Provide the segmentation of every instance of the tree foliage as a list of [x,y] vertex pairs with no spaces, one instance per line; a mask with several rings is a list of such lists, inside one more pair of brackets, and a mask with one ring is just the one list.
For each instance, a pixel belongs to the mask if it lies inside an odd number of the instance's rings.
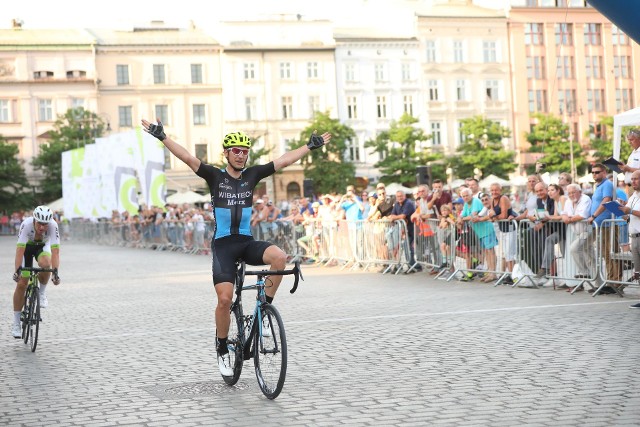
[[62,163],[61,156],[62,152],[73,149],[83,147],[87,144],[93,143],[95,138],[103,136],[106,126],[105,122],[97,114],[96,114],[81,107],[67,110],[65,114],[58,117],[49,133],[49,142],[40,146],[40,152],[32,161],[34,168],[42,174],[43,179],[38,187],[39,191],[37,197],[43,202],[48,202],[62,197]]
[[545,154],[539,159],[539,163],[545,164],[544,170],[550,172],[556,171],[561,172],[571,172],[571,148],[573,145],[573,157],[576,171],[581,171],[589,166],[579,142],[575,141],[572,142],[568,124],[563,123],[560,118],[551,114],[537,114],[533,116],[537,119],[538,123],[534,125],[532,132],[527,134],[527,140],[531,145],[530,152],[535,152]]
[[355,184],[355,165],[344,157],[346,152],[348,142],[355,138],[355,132],[348,126],[340,123],[338,119],[332,119],[327,112],[317,112],[311,122],[300,134],[300,139],[292,143],[290,149],[294,149],[307,144],[311,135],[315,130],[319,134],[326,132],[332,133],[331,141],[323,147],[312,151],[306,156],[301,159],[304,170],[305,178],[312,179],[314,183],[314,190],[318,193],[327,193],[344,190],[347,185]]
[[380,155],[381,159],[374,166],[378,168],[381,174],[379,180],[385,184],[398,183],[408,186],[414,186],[416,182],[416,167],[426,165],[431,166],[431,173],[432,177],[444,176],[444,166],[441,162],[443,155],[439,153],[435,153],[430,149],[422,147],[431,137],[413,125],[419,120],[405,113],[399,120],[391,122],[389,130],[380,132],[374,140],[370,140],[365,143],[365,147],[371,147]]
[[511,136],[511,131],[497,122],[485,118],[480,115],[461,120],[461,130],[464,140],[460,145],[456,154],[447,158],[447,162],[451,167],[455,176],[461,178],[472,177],[476,168],[480,170],[483,176],[495,175],[502,178],[507,178],[509,173],[513,172],[516,168],[514,160],[516,152],[505,150],[502,140]]
[[24,168],[17,157],[19,150],[17,145],[9,142],[0,135],[0,205],[1,209],[10,212],[18,209],[29,208],[33,204],[31,189],[28,184]]
[[[613,117],[609,116],[606,116],[601,118],[597,128],[590,131],[589,135],[591,142],[591,147],[594,151],[593,156],[595,161],[600,163],[613,155],[613,123],[614,125]],[[619,160],[626,163],[629,156],[633,150],[633,148],[624,138],[629,130],[635,127],[623,127],[622,132],[623,141],[621,142]]]

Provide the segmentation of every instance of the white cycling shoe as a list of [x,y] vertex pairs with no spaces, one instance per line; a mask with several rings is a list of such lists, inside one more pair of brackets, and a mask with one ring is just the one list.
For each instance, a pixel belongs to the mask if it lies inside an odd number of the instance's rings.
[[217,357],[219,370],[222,376],[229,377],[233,376],[234,373],[231,364],[230,355],[231,354],[227,353],[223,355],[218,354]]
[[40,308],[47,308],[48,306],[48,300],[45,294],[39,294],[39,298]]
[[22,329],[20,324],[13,324],[11,329],[12,333],[12,336],[17,339],[23,338],[22,337]]

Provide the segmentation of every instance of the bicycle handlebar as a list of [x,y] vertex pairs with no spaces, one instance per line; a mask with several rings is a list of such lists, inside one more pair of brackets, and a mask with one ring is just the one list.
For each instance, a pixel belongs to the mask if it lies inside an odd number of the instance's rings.
[[294,262],[294,268],[287,270],[271,270],[249,271],[244,270],[243,275],[254,275],[258,276],[279,275],[294,275],[295,279],[294,284],[290,292],[292,295],[297,290],[299,279],[305,280],[302,275],[299,261]]
[[56,271],[56,269],[50,268],[29,267],[22,267],[18,270],[23,271],[29,271],[38,273],[43,272],[52,272],[52,273]]

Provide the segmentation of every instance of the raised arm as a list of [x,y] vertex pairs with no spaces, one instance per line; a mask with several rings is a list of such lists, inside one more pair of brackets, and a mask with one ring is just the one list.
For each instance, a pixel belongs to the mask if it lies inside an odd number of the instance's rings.
[[157,118],[157,124],[151,123],[142,118],[141,123],[144,130],[161,141],[169,150],[173,154],[188,166],[195,172],[199,169],[201,162],[200,160],[191,154],[183,147],[174,141],[165,134],[161,121]]
[[275,170],[277,171],[286,167],[298,161],[299,160],[312,150],[319,148],[328,143],[331,138],[331,133],[326,132],[319,136],[314,131],[307,145],[300,147],[292,151],[287,152],[273,161]]

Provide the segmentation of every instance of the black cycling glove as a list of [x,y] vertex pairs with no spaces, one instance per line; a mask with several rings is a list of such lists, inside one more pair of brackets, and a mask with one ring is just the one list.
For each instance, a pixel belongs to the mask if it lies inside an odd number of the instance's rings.
[[16,282],[18,282],[20,278],[21,268],[18,268],[14,274],[13,275],[13,280]]
[[308,144],[307,142],[307,147],[311,150],[317,149],[323,146],[324,144],[324,139],[320,136],[315,133],[313,133],[310,138]]
[[164,141],[167,137],[165,133],[164,132],[163,125],[159,119],[157,124],[150,123],[148,131],[147,129],[146,131],[161,141]]

